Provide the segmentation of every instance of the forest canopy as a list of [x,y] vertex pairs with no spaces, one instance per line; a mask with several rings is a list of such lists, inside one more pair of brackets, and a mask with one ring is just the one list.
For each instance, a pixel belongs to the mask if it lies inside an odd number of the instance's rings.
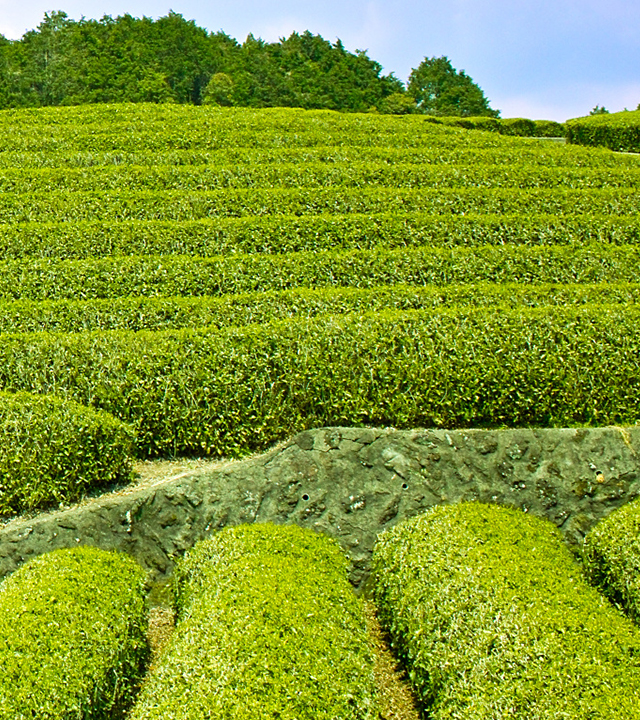
[[[211,33],[173,11],[157,20],[125,16],[74,20],[61,11],[48,12],[39,26],[14,42],[0,35],[0,108],[69,105],[102,102],[167,102],[257,107],[299,107],[363,112],[373,110],[393,114],[412,113],[442,114],[440,106],[433,108],[426,102],[420,85],[410,81],[407,88],[392,73],[384,76],[382,66],[363,51],[348,52],[340,40],[332,43],[306,30],[270,44],[250,34],[242,44],[222,32]],[[469,77],[452,69],[443,92],[455,96],[456,78],[463,97],[473,97],[478,113],[495,115],[482,92]],[[446,102],[444,106],[453,110],[452,114],[467,114],[467,104]],[[411,78],[430,60],[425,59]]]

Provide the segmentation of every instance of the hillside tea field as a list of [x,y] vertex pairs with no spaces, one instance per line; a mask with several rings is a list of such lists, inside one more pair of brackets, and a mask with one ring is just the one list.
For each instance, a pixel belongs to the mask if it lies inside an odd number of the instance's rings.
[[417,116],[399,117],[285,109],[265,110],[159,105],[94,106],[0,112],[0,389],[58,396],[111,414],[132,427],[138,456],[197,455],[237,456],[261,449],[302,429],[323,425],[488,427],[633,424],[640,414],[639,322],[640,158],[604,150],[437,125]]

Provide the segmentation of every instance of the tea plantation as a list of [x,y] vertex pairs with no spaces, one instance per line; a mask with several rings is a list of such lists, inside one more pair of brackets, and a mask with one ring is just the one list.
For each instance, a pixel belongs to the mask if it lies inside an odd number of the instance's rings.
[[[0,517],[76,500],[91,488],[129,478],[131,459],[185,455],[241,457],[302,430],[316,426],[479,427],[634,424],[640,416],[640,156],[462,128],[410,116],[160,105],[98,105],[0,112],[0,437]],[[472,506],[428,518],[434,546],[414,538],[413,525],[383,539],[377,558],[379,603],[422,702],[434,718],[637,718],[639,637],[636,629],[587,586],[551,530],[522,519],[490,517]],[[238,707],[236,717],[333,717],[327,707],[342,703],[339,718],[375,718],[375,692],[360,617],[335,548],[265,530],[264,536],[231,533],[194,551],[177,580],[179,622],[173,645],[143,691],[134,716],[201,718],[216,703],[186,695],[192,682],[225,707]],[[56,635],[29,635],[29,648],[10,644],[11,624],[0,638],[0,677],[26,677],[25,694],[38,679],[21,662],[48,668],[40,700],[23,717],[105,717],[137,692],[141,648],[138,578],[135,621],[121,629],[125,649],[106,667],[99,612],[89,635],[69,649]],[[44,571],[26,566],[0,585],[0,604],[6,618],[32,601],[49,627],[61,622],[53,607],[64,594],[35,585]],[[90,669],[75,681],[68,700],[56,692],[56,667],[38,659],[57,652]],[[280,682],[284,646],[310,673]],[[94,584],[108,586],[118,561],[96,556]],[[14,685],[0,683],[0,717],[16,717]],[[47,561],[74,577],[78,557],[58,555]],[[506,543],[514,552],[512,566],[496,562]],[[478,665],[464,665],[470,648],[483,655]],[[435,581],[424,569],[439,563],[444,571]],[[540,568],[525,573],[531,547]],[[564,597],[572,613],[549,612]],[[546,688],[543,698],[530,715],[531,699]],[[215,643],[223,643],[226,654],[212,657]],[[308,554],[324,559],[312,572]],[[210,674],[197,675],[206,657]],[[443,601],[426,598],[431,586]],[[119,646],[111,632],[104,647]]]
[[418,116],[397,117],[286,109],[259,110],[149,105],[96,106],[4,111],[0,114],[0,330],[0,390],[55,395],[108,413],[132,428],[139,457],[193,454],[235,457],[264,448],[297,431],[317,425],[470,426],[570,426],[634,422],[639,414],[638,318],[640,158],[613,152],[433,124]]

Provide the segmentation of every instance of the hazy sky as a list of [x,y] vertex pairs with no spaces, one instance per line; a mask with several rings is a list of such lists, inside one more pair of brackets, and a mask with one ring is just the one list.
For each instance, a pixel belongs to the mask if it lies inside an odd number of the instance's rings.
[[296,31],[309,30],[333,42],[339,37],[350,52],[361,48],[404,82],[424,57],[447,55],[456,69],[464,69],[484,91],[492,107],[501,110],[503,118],[519,116],[560,120],[587,114],[597,104],[613,111],[636,108],[640,102],[640,0],[402,0],[313,0],[286,0],[275,3],[262,0],[81,0],[0,0],[0,33],[14,40],[40,23],[45,11],[62,10],[74,19],[130,14],[157,18],[173,10],[211,31],[221,30],[242,42],[250,32],[270,42]]

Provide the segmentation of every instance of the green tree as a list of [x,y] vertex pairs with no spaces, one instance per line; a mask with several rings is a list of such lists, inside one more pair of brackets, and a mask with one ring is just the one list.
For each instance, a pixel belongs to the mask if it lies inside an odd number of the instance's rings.
[[395,115],[410,114],[416,112],[417,108],[416,102],[410,94],[406,92],[396,92],[384,98],[378,107],[379,112],[385,114],[397,114]]
[[601,106],[597,105],[590,111],[590,115],[610,114],[609,113],[609,112],[604,106],[600,107]]
[[11,84],[10,77],[10,54],[11,42],[5,38],[1,33],[0,36],[0,109],[9,107],[11,103],[11,97],[10,88]]
[[232,99],[234,83],[231,77],[226,73],[218,72],[213,75],[207,84],[203,99],[203,103],[208,104],[226,106],[232,105]]
[[211,34],[174,12],[155,20],[147,17],[135,18],[128,14],[114,18],[70,20],[63,11],[46,14],[37,29],[27,32],[21,40],[12,42],[0,37],[0,106],[31,106],[130,101],[173,102],[199,104],[204,101],[225,105],[260,107],[286,106],[363,112],[375,107],[385,112],[403,113],[414,110],[412,97],[405,97],[403,84],[392,75],[382,75],[382,67],[363,51],[348,52],[339,40],[333,44],[309,32],[297,33],[270,44],[250,34],[242,45],[223,33]]
[[364,51],[347,52],[340,40],[333,44],[307,31],[301,34],[296,33],[275,43],[268,43],[250,34],[225,71],[233,80],[233,104],[260,107],[288,106],[364,112],[390,95],[403,90],[402,83],[391,75],[381,76],[382,66],[369,58]]
[[69,60],[66,31],[72,23],[64,12],[55,11],[46,14],[37,29],[28,32],[22,37],[20,52],[16,58],[18,65],[14,70],[14,76],[17,82],[17,89],[22,97],[22,104],[31,105],[57,105],[63,103],[69,89],[70,79],[66,67]]
[[411,72],[408,84],[408,92],[415,101],[419,112],[432,115],[445,116],[483,116],[498,117],[500,112],[490,108],[489,103],[480,87],[463,71],[456,71],[447,57],[439,57],[425,58],[420,65]]

